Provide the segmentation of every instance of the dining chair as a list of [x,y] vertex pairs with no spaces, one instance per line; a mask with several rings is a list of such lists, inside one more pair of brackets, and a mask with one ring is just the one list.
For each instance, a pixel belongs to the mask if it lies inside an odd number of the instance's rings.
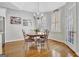
[[[44,31],[44,36],[41,36],[41,40],[42,40],[42,46],[44,46],[45,47],[47,45],[48,48],[50,47],[48,46],[48,35],[49,35],[49,31],[47,29]],[[45,45],[45,46],[44,45]]]
[[49,30],[46,30],[45,32],[45,36],[46,42],[45,42],[48,48],[49,51],[49,47],[48,40]]
[[[40,52],[41,49],[40,38],[41,37],[37,36],[33,38],[35,39],[35,45],[37,50]],[[38,42],[38,40],[39,40],[39,41]]]
[[37,41],[37,48],[39,52],[44,49],[48,50],[46,49],[48,49],[48,44],[47,40],[46,35],[44,35],[39,37],[38,36],[36,43]]
[[25,50],[27,50],[28,51],[34,42],[34,39],[30,38],[32,37],[27,36],[27,35],[24,30],[22,30],[24,38],[24,40]]
[[40,36],[36,36],[34,37],[35,43],[37,45],[35,45],[38,51],[39,52],[40,52],[42,48],[41,47],[41,42],[42,44]]
[[48,47],[48,43],[47,45],[48,41],[47,35],[43,35],[45,36],[41,36],[41,48],[43,49],[47,49]]

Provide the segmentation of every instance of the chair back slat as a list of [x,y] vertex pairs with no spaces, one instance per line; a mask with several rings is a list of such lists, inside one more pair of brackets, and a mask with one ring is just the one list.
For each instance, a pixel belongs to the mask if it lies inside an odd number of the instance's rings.
[[22,29],[23,35],[25,39],[26,35],[26,34],[24,30]]

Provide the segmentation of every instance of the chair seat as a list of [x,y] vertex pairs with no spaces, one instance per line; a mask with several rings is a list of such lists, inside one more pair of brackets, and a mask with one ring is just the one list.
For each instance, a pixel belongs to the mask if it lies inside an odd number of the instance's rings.
[[33,42],[35,40],[33,39],[25,39],[25,42]]
[[37,42],[40,43],[44,43],[46,41],[44,40],[38,39]]

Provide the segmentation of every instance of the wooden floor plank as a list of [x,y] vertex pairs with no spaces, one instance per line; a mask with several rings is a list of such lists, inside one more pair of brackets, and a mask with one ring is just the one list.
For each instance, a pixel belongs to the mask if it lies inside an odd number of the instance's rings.
[[59,42],[49,39],[48,41],[49,51],[48,49],[44,50],[41,50],[40,52],[36,49],[32,48],[28,50],[30,51],[26,51],[25,48],[24,41],[21,40],[21,41],[8,42],[6,43],[4,49],[5,47],[5,55],[9,57],[50,57],[55,56],[56,57],[60,56],[61,57],[65,57],[69,56],[69,55],[73,57],[77,56],[74,51],[71,50],[68,46],[63,43]]

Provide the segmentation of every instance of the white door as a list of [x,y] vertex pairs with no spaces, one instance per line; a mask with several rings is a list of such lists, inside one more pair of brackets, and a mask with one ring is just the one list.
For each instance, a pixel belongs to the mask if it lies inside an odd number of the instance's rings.
[[66,41],[69,46],[73,49],[75,50],[76,49],[76,45],[77,41],[76,43],[77,39],[77,34],[76,30],[77,32],[76,25],[77,27],[76,22],[76,3],[75,2],[73,3],[68,3],[66,9]]

